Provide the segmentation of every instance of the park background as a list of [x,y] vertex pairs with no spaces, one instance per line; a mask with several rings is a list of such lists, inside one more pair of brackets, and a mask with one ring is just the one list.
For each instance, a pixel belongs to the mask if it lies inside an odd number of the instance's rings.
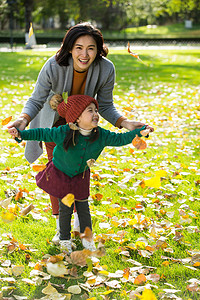
[[[166,1],[53,1],[1,1],[0,60],[1,69],[0,82],[1,131],[0,168],[0,299],[72,299],[113,299],[136,299],[151,300],[160,299],[197,300],[200,296],[200,224],[199,219],[200,181],[199,138],[200,102],[199,73],[200,69],[199,28],[199,1],[173,1]],[[100,247],[93,257],[83,251],[79,237],[74,237],[79,251],[70,259],[59,252],[59,247],[52,245],[51,240],[55,233],[55,220],[51,215],[49,196],[36,187],[35,176],[39,168],[48,161],[45,154],[31,166],[24,158],[24,143],[18,144],[7,134],[7,125],[19,116],[21,109],[33,90],[37,76],[42,66],[48,58],[55,54],[67,29],[79,20],[95,22],[102,28],[109,46],[109,58],[116,66],[116,82],[114,92],[115,105],[127,117],[150,124],[156,129],[146,141],[148,147],[144,150],[137,150],[132,144],[121,148],[107,147],[91,170],[91,190],[90,203],[96,246]],[[30,23],[34,24],[33,29],[37,43],[28,48],[24,36],[30,32]],[[129,54],[127,50],[127,44],[130,39],[132,52],[137,52],[141,61]],[[101,119],[100,125],[113,131],[120,131]],[[60,28],[52,28],[52,21],[57,22]]]

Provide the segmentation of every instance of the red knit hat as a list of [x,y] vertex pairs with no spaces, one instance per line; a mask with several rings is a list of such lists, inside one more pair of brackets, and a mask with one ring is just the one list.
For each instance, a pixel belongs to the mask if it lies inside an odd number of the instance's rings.
[[74,123],[77,119],[80,116],[87,106],[93,102],[96,106],[98,110],[98,104],[97,100],[87,95],[72,95],[68,97],[67,103],[66,104],[63,100],[57,107],[57,110],[60,116],[64,118],[65,118],[67,123]]

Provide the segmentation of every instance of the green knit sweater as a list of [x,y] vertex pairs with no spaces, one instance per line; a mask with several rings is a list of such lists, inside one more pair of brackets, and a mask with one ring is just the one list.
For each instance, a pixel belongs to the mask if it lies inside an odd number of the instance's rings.
[[87,162],[88,160],[92,159],[96,160],[106,146],[121,146],[125,145],[130,144],[137,134],[140,138],[141,136],[140,131],[145,129],[145,126],[139,129],[135,129],[135,130],[124,133],[115,133],[104,129],[99,126],[99,137],[96,141],[92,142],[89,141],[89,136],[84,136],[79,133],[78,142],[75,146],[69,147],[67,151],[63,148],[63,142],[65,138],[67,133],[70,129],[68,125],[57,127],[50,128],[41,128],[19,131],[22,140],[34,140],[48,142],[54,142],[56,145],[53,152],[53,162],[56,167],[57,168],[69,176],[72,177],[83,172],[88,169]]

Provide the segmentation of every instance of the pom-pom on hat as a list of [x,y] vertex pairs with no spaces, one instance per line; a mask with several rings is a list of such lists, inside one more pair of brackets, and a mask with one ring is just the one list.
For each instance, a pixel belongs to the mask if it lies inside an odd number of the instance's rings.
[[61,117],[65,118],[67,123],[74,123],[77,119],[82,113],[85,109],[90,103],[94,103],[98,110],[98,103],[96,99],[87,95],[72,95],[68,97],[67,103],[66,104],[63,100],[57,107],[57,110],[58,112]]

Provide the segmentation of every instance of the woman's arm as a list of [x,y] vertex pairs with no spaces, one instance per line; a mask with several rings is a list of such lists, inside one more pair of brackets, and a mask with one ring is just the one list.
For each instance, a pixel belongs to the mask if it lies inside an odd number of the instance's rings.
[[[101,79],[102,83],[101,87],[97,93],[97,98],[99,105],[99,113],[100,113],[102,117],[115,126],[121,128],[123,127],[129,130],[133,130],[137,128],[140,128],[145,125],[144,123],[135,121],[136,120],[129,120],[120,113],[115,107],[113,101],[113,92],[115,80],[115,68],[112,62],[104,58],[101,62],[101,71],[99,75]],[[151,131],[155,130],[150,125]]]
[[43,106],[46,101],[51,89],[52,84],[51,81],[50,77],[51,69],[51,65],[53,61],[54,58],[50,58],[43,66],[38,76],[34,90],[32,94],[26,103],[22,110],[22,112],[19,118],[9,125],[8,128],[16,127],[17,128],[21,130],[24,130],[35,116],[36,116]]

